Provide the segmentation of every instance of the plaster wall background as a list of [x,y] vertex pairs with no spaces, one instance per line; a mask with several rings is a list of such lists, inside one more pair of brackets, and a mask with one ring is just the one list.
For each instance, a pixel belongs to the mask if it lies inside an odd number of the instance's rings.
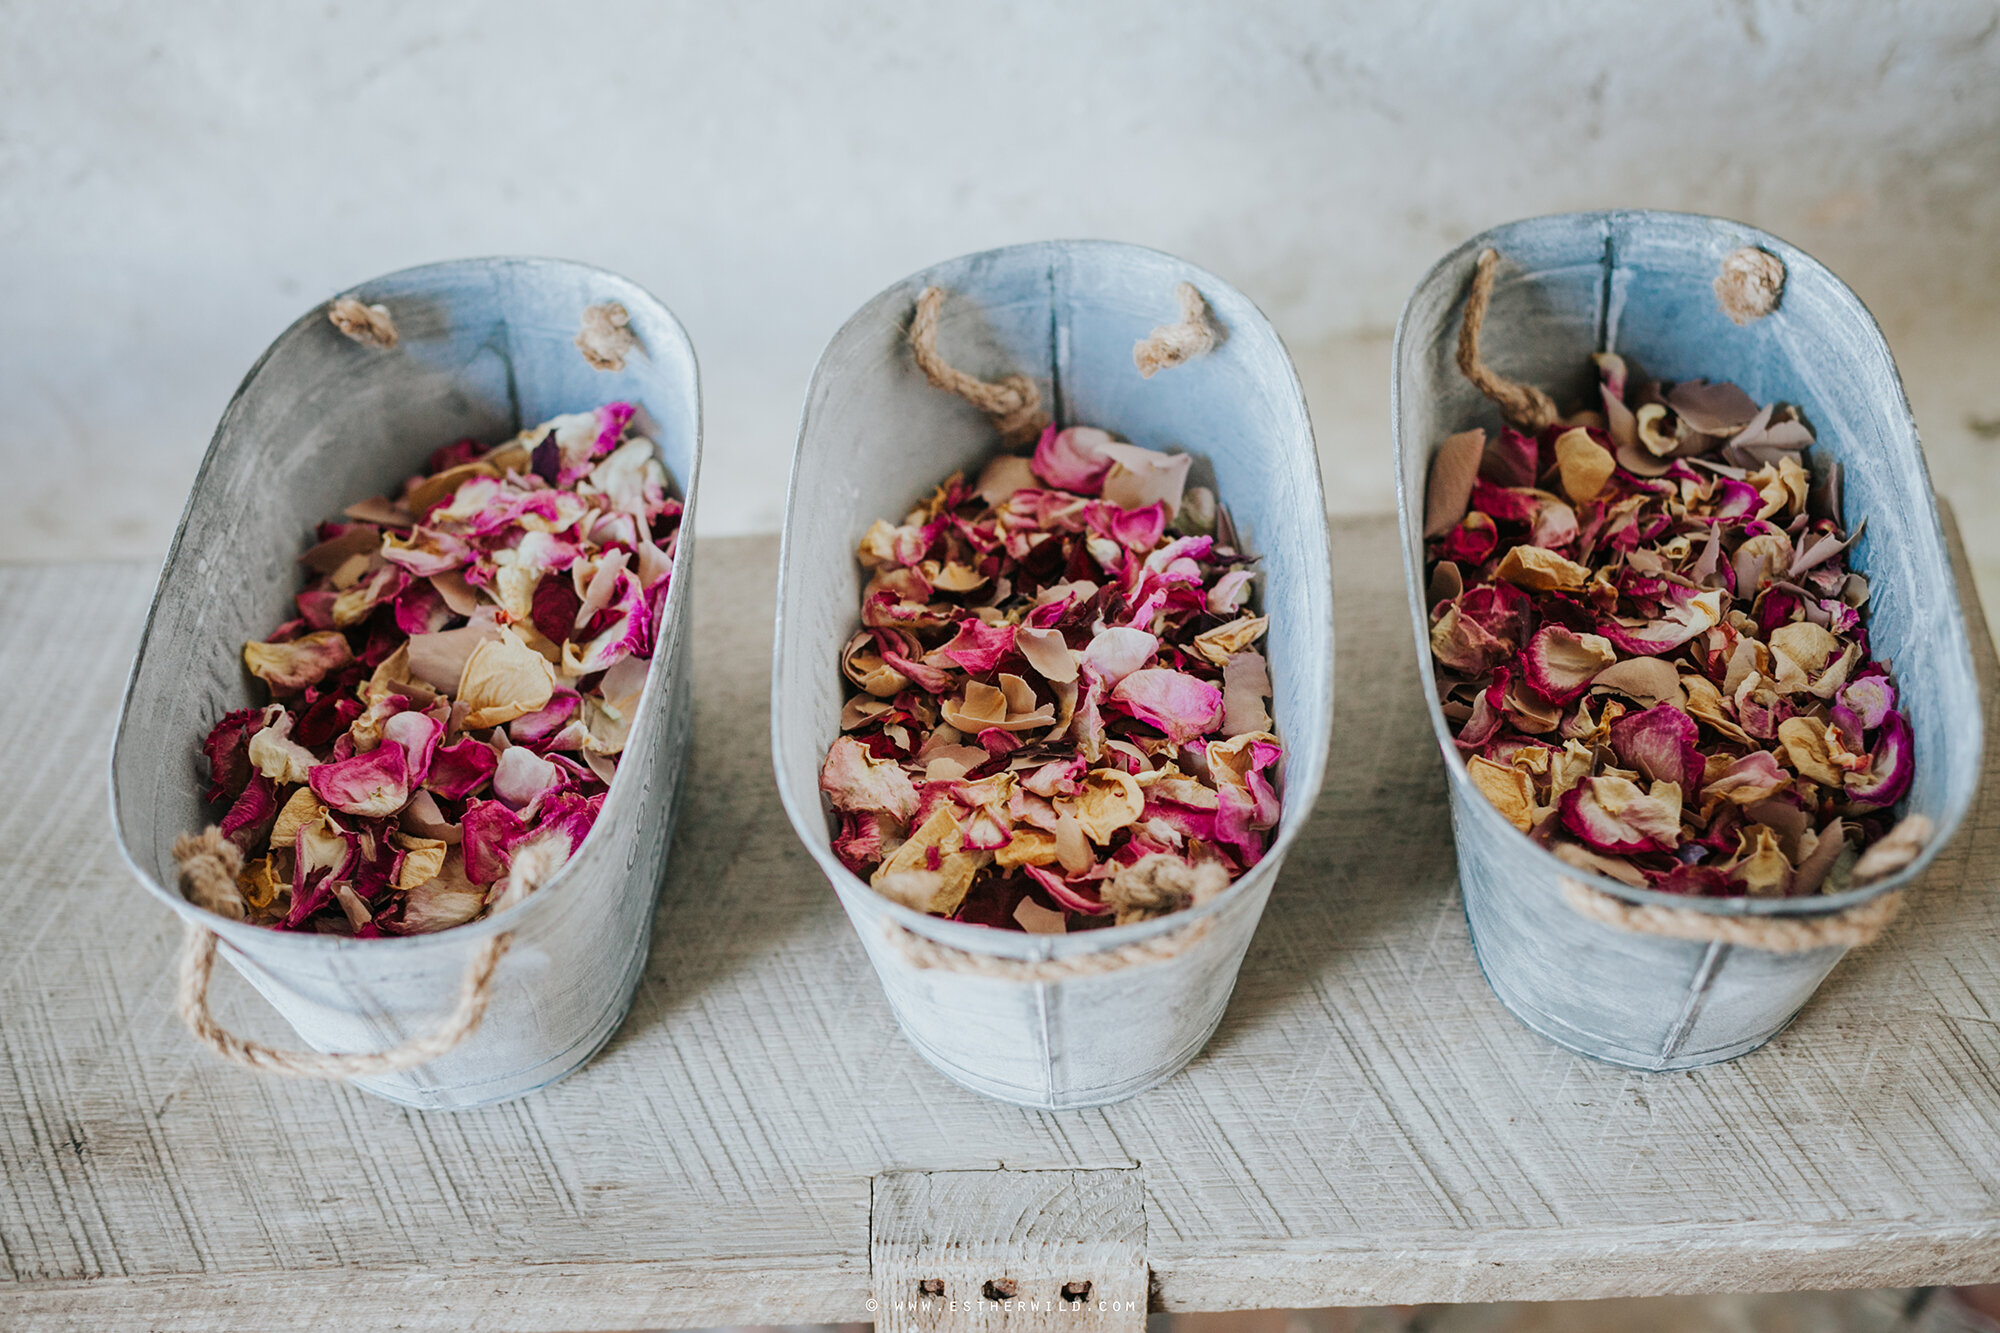
[[717,534],[775,528],[800,400],[817,351],[848,313],[884,285],[933,259],[1046,236],[1103,236],[1163,247],[1227,275],[1272,315],[1306,378],[1336,511],[1388,509],[1387,339],[1406,293],[1437,255],[1488,224],[1532,213],[1627,204],[1715,212],[1765,226],[1829,262],[1874,308],[1897,350],[1942,489],[1956,500],[1985,574],[2000,575],[2000,16],[1996,0],[1679,3],[1483,0],[1382,4],[1292,0],[1095,5],[1039,0],[971,5],[775,0],[759,5],[466,3],[0,2],[0,559],[80,559],[162,553],[203,447],[232,389],[270,339],[307,307],[375,273],[452,255],[524,251],[582,258],[629,275],[660,295],[687,324],[703,361],[709,445],[703,529]]

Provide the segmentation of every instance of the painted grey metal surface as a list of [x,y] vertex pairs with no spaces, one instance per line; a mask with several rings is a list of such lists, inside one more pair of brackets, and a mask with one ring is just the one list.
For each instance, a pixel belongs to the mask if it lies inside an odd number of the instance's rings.
[[[564,1077],[589,1059],[621,1022],[647,958],[652,916],[674,821],[691,722],[687,624],[701,430],[698,372],[692,347],[673,314],[640,287],[604,271],[564,261],[504,258],[447,262],[398,272],[360,286],[357,296],[389,307],[402,339],[391,351],[360,346],[339,334],[318,305],[282,334],[251,371],[220,421],[164,567],[126,693],[110,767],[112,817],[125,860],[154,897],[222,937],[221,952],[317,1050],[376,1051],[428,1030],[450,1009],[469,956],[496,931],[514,932],[482,1027],[455,1050],[424,1067],[354,1082],[371,1092],[422,1109],[457,1109],[515,1098]],[[391,492],[437,447],[464,436],[493,442],[554,415],[629,399],[686,503],[673,578],[638,719],[596,825],[576,855],[540,889],[506,912],[434,935],[369,940],[275,931],[213,916],[180,897],[170,848],[175,836],[213,821],[201,799],[198,744],[219,715],[256,701],[239,651],[291,615],[300,553],[316,521],[367,495]],[[642,346],[619,373],[593,371],[573,344],[585,306],[620,301]]]
[[[1266,320],[1244,296],[1216,277],[1160,252],[1105,242],[1045,242],[961,257],[916,274],[876,296],[838,332],[821,358],[805,405],[784,530],[772,685],[773,747],[778,786],[791,822],[842,899],[911,1045],[951,1079],[988,1096],[1046,1110],[1097,1105],[1125,1098],[1171,1075],[1198,1052],[1222,1018],[1238,968],[1286,852],[1310,813],[1324,773],[1332,694],[1332,592],[1322,489],[1307,411],[1291,360]],[[817,775],[847,693],[836,656],[857,623],[861,582],[854,549],[873,519],[898,519],[954,469],[974,473],[999,447],[989,422],[963,401],[929,386],[910,357],[905,338],[916,297],[929,284],[950,292],[940,320],[940,348],[957,367],[993,380],[1017,371],[1034,377],[1059,424],[1097,424],[1145,446],[1195,454],[1195,482],[1215,485],[1250,550],[1261,556],[1274,716],[1284,746],[1283,815],[1265,859],[1214,901],[1190,913],[1070,936],[1035,936],[936,919],[888,901],[843,867],[833,852]],[[886,938],[892,923],[966,952],[1022,960],[1077,957],[1178,930],[1205,919],[1208,933],[1171,959],[1058,982],[1026,982],[918,968]],[[1174,286],[1184,280],[1198,287],[1229,336],[1214,352],[1146,380],[1133,367],[1132,344],[1175,316]]]
[[[1579,917],[1562,903],[1559,884],[1567,877],[1622,899],[1718,914],[1813,916],[1852,906],[1913,880],[1957,829],[1976,790],[1982,751],[1981,706],[1955,584],[1916,429],[1891,355],[1869,312],[1843,283],[1813,258],[1758,229],[1719,219],[1659,211],[1555,215],[1508,224],[1471,239],[1436,265],[1410,296],[1396,334],[1392,393],[1400,519],[1410,606],[1436,739],[1446,757],[1461,884],[1475,951],[1493,991],[1527,1026],[1582,1054],[1644,1070],[1682,1069],[1729,1059],[1757,1048],[1790,1021],[1846,950],[1834,947],[1793,955],[1632,934]],[[1421,535],[1427,463],[1439,440],[1455,430],[1500,425],[1497,412],[1460,376],[1453,358],[1460,313],[1478,253],[1490,246],[1503,257],[1481,343],[1485,359],[1505,374],[1545,388],[1563,405],[1583,400],[1594,384],[1588,354],[1616,350],[1665,380],[1701,377],[1738,382],[1755,400],[1797,402],[1817,430],[1812,465],[1842,464],[1846,525],[1869,524],[1850,559],[1870,580],[1869,625],[1873,655],[1890,659],[1915,736],[1916,778],[1902,811],[1929,815],[1937,832],[1920,858],[1894,877],[1844,894],[1785,900],[1693,899],[1631,888],[1569,867],[1516,831],[1473,787],[1429,680],[1431,670]],[[1777,255],[1788,274],[1778,310],[1742,328],[1717,307],[1712,285],[1725,255],[1747,244]]]

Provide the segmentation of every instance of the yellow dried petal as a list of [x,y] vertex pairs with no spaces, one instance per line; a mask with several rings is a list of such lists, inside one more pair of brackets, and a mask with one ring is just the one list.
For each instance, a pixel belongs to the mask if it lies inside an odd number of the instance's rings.
[[1616,462],[1613,454],[1597,443],[1582,428],[1566,432],[1557,438],[1554,448],[1563,490],[1574,503],[1581,505],[1596,498],[1616,470]]
[[[962,849],[963,836],[948,802],[940,806],[871,876],[870,884],[886,895],[923,912],[948,913],[958,909],[976,874],[993,856],[988,852],[967,852]],[[939,865],[933,870],[929,864],[929,853],[934,848],[939,853]]]
[[288,887],[290,880],[279,875],[271,856],[264,856],[246,865],[238,879],[238,886],[246,903],[252,910],[260,911],[272,905],[281,889]]
[[1828,729],[1825,723],[1817,718],[1800,716],[1785,719],[1778,727],[1778,738],[1794,768],[1803,776],[1821,784],[1838,789],[1843,785],[1843,774],[1834,766]]
[[1793,868],[1780,848],[1777,834],[1768,827],[1756,825],[1745,831],[1751,835],[1751,847],[1734,868],[1734,876],[1744,882],[1746,895],[1754,897],[1780,897],[1785,895],[1792,877]]
[[481,729],[505,723],[545,707],[554,692],[554,677],[548,661],[508,628],[499,638],[478,643],[466,661],[458,698],[469,709],[463,723],[465,729]]
[[[309,750],[293,741],[277,727],[266,726],[253,735],[247,746],[247,758],[266,777],[281,784],[301,784],[306,782],[309,770],[320,762]],[[290,725],[288,721],[284,724],[287,731]]]
[[1004,869],[1015,869],[1025,865],[1047,866],[1056,863],[1058,859],[1056,838],[1053,834],[1031,826],[1015,825],[1011,830],[1011,841],[994,852],[996,865]]
[[1468,771],[1474,785],[1517,829],[1526,832],[1532,828],[1534,803],[1532,782],[1526,773],[1509,765],[1500,765],[1476,754],[1468,760]]
[[294,792],[279,812],[269,837],[269,845],[273,848],[291,848],[300,829],[310,825],[317,825],[325,812],[325,808],[308,787],[302,787]]
[[1191,645],[1194,652],[1216,666],[1225,666],[1233,654],[1243,651],[1264,635],[1268,627],[1268,616],[1242,617],[1197,635]]
[[404,497],[402,502],[411,512],[420,515],[456,490],[461,483],[475,476],[499,476],[500,472],[492,463],[481,460],[458,465],[417,482]]
[[426,883],[440,874],[443,868],[449,845],[443,841],[398,832],[391,835],[393,842],[405,851],[405,858],[396,878],[394,888],[407,890]]
[[1527,591],[1580,591],[1589,580],[1590,572],[1587,568],[1545,548],[1524,545],[1510,548],[1497,567],[1495,576]]
[[987,577],[968,566],[953,561],[948,562],[929,579],[934,588],[951,593],[961,593],[974,590],[987,582]]
[[1072,812],[1088,837],[1100,845],[1108,844],[1113,834],[1137,821],[1144,809],[1144,795],[1134,777],[1119,769],[1101,768],[1092,771],[1080,785],[1080,790],[1073,800],[1057,802],[1058,808]]

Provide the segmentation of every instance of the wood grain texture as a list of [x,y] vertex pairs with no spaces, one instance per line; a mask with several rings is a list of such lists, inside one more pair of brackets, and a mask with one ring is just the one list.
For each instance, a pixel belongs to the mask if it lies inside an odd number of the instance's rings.
[[1034,1333],[1135,1333],[1144,1327],[1148,1305],[1144,1175],[1134,1168],[1081,1171],[977,1171],[889,1173],[875,1178],[871,1216],[871,1258],[876,1304],[870,1309],[881,1333],[955,1333],[974,1328]]
[[[1850,954],[1788,1032],[1736,1064],[1651,1076],[1596,1065],[1550,1046],[1507,1016],[1476,972],[1456,891],[1441,768],[1422,713],[1390,523],[1336,523],[1340,709],[1328,785],[1273,894],[1224,1023],[1204,1055],[1158,1089],[1106,1110],[1037,1114],[983,1100],[944,1081],[905,1046],[837,901],[787,827],[773,788],[765,730],[774,540],[710,542],[696,584],[697,728],[686,801],[645,978],[629,1021],[594,1064],[562,1084],[507,1107],[427,1116],[349,1089],[252,1078],[203,1054],[170,1014],[175,922],[126,877],[109,843],[102,780],[111,719],[151,579],[139,566],[0,568],[0,1005],[0,1327],[631,1328],[869,1318],[871,1182],[889,1172],[1142,1168],[1155,1307],[1181,1310],[1915,1284],[2000,1279],[2000,789],[1991,754],[1977,811],[1881,943]],[[215,1001],[225,1022],[264,1040],[288,1036],[245,985],[225,977]],[[1997,734],[1994,659],[1972,606],[1990,737]]]

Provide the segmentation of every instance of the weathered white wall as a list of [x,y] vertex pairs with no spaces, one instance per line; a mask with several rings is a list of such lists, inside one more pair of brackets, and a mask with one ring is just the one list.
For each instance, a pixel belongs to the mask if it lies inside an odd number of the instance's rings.
[[0,1],[0,558],[159,552],[228,393],[268,341],[306,307],[374,273],[445,256],[514,251],[584,258],[636,277],[683,316],[704,362],[710,434],[703,521],[711,532],[775,527],[799,399],[818,349],[845,315],[880,287],[930,260],[1052,234],[1124,238],[1178,252],[1232,278],[1273,315],[1306,373],[1337,509],[1387,507],[1386,338],[1408,288],[1438,254],[1487,224],[1537,212],[1615,204],[1720,212],[1766,226],[1822,256],[1872,303],[1896,342],[1937,465],[1962,506],[1998,497],[2000,404],[2000,14],[1995,1],[1665,4],[1572,0],[1457,0],[1429,5],[1267,0],[1105,6],[1057,0],[951,6],[888,2],[713,4],[75,3]]

